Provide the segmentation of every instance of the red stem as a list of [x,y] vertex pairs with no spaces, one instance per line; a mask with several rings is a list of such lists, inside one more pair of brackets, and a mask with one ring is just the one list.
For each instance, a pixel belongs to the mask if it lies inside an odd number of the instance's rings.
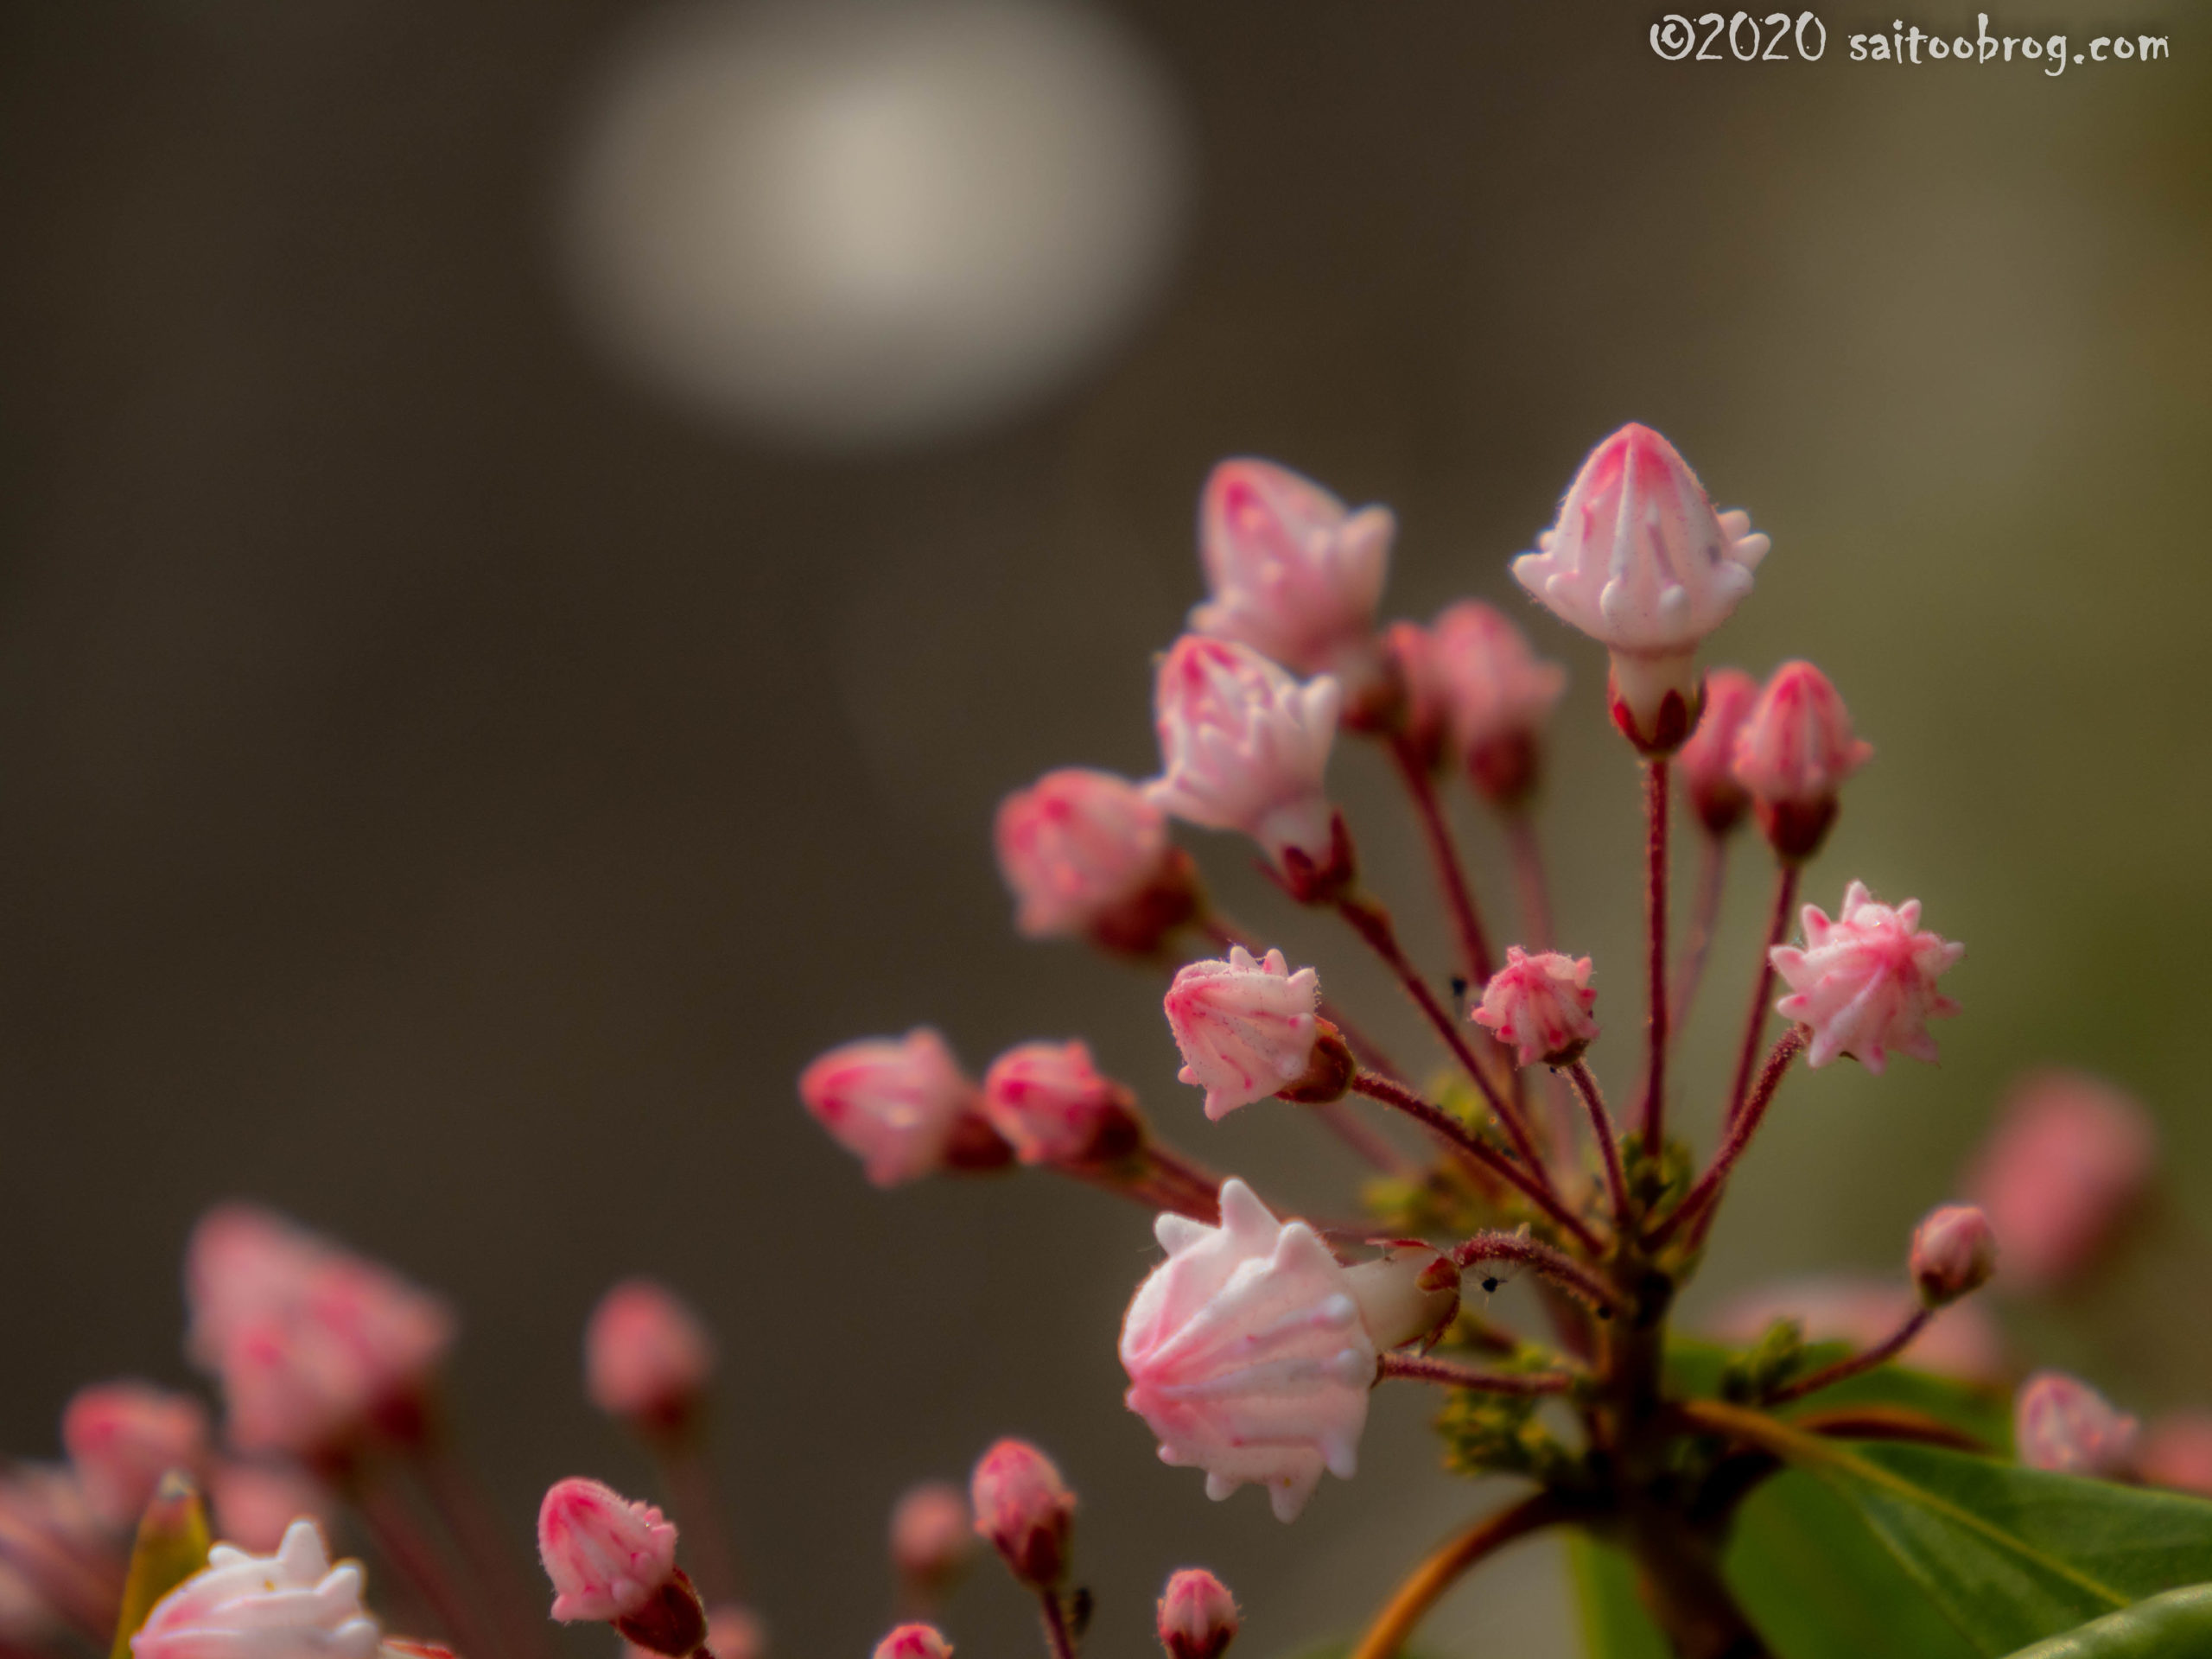
[[1602,1243],[1595,1234],[1567,1209],[1546,1184],[1478,1137],[1456,1118],[1402,1084],[1371,1072],[1360,1072],[1351,1080],[1351,1090],[1409,1115],[1452,1147],[1515,1187],[1594,1256],[1602,1253]]
[[1445,1359],[1395,1352],[1381,1356],[1378,1376],[1434,1382],[1451,1387],[1501,1394],[1526,1395],[1559,1394],[1571,1390],[1578,1378],[1567,1372],[1514,1373],[1491,1371]]
[[1688,1011],[1700,988],[1722,899],[1730,842],[1727,837],[1707,834],[1702,837],[1700,869],[1689,936],[1676,969],[1670,1010],[1675,1027],[1681,1029],[1688,1024]]
[[1074,1634],[1068,1619],[1066,1607],[1057,1587],[1043,1587],[1039,1591],[1044,1622],[1049,1649],[1053,1659],[1077,1659],[1077,1648]]
[[1618,1294],[1605,1281],[1552,1245],[1516,1232],[1491,1230],[1474,1234],[1448,1252],[1451,1260],[1462,1270],[1486,1261],[1508,1261],[1525,1265],[1592,1306],[1608,1313],[1623,1312],[1625,1306]]
[[1648,995],[1648,1054],[1642,1120],[1643,1144],[1656,1156],[1663,1146],[1668,1020],[1667,975],[1667,901],[1669,874],[1669,765],[1666,757],[1655,757],[1645,762],[1645,809],[1647,821],[1645,902]]
[[1389,739],[1390,753],[1414,804],[1435,872],[1455,928],[1463,971],[1476,988],[1487,984],[1494,970],[1494,960],[1433,776],[1414,744],[1402,733]]
[[352,1484],[350,1496],[384,1556],[421,1594],[434,1617],[445,1626],[443,1633],[462,1651],[495,1655],[507,1651],[496,1620],[486,1622],[449,1570],[439,1550],[419,1526],[398,1492],[377,1473],[364,1471]]
[[1524,805],[1505,813],[1504,827],[1514,870],[1516,893],[1527,948],[1539,952],[1551,949],[1554,934],[1548,887],[1541,846],[1535,834],[1532,816]]
[[1625,1234],[1631,1224],[1632,1210],[1625,1173],[1611,1121],[1597,1080],[1586,1061],[1578,1058],[1567,1071],[1586,1108],[1601,1157],[1618,1229]]
[[1653,1249],[1662,1246],[1683,1225],[1715,1202],[1729,1174],[1750,1143],[1770,1105],[1783,1072],[1806,1044],[1805,1027],[1793,1025],[1771,1049],[1744,1108],[1729,1128],[1726,1138],[1708,1167],[1678,1207],[1650,1234],[1648,1243]]
[[1798,887],[1799,866],[1784,861],[1777,865],[1777,879],[1766,938],[1760,951],[1754,991],[1723,1122],[1732,1122],[1742,1108],[1765,1027],[1773,980],[1770,950],[1783,942]]
[[1898,1354],[1914,1340],[1933,1317],[1933,1311],[1924,1307],[1916,1309],[1897,1331],[1882,1343],[1859,1354],[1842,1358],[1768,1395],[1767,1403],[1773,1406],[1796,1400],[1880,1365]]

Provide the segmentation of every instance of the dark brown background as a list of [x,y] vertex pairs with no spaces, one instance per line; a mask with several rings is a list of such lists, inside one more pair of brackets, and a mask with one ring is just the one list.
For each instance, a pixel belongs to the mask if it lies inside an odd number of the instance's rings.
[[[1380,1400],[1365,1471],[1285,1532],[1254,1496],[1214,1509],[1119,1408],[1115,1321],[1148,1256],[1141,1217],[1038,1179],[874,1194],[797,1109],[791,1079],[822,1046],[930,1019],[976,1064],[1021,1036],[1084,1033],[1175,1135],[1315,1202],[1340,1189],[1320,1138],[1261,1109],[1205,1128],[1140,976],[1010,936],[985,836],[996,795],[1057,761],[1147,768],[1147,664],[1195,595],[1191,509],[1205,467],[1227,451],[1272,454],[1403,518],[1393,609],[1493,594],[1590,443],[1628,417],[1656,423],[1776,538],[1758,594],[1716,644],[1723,661],[1817,657],[1879,748],[1809,893],[1861,874],[1970,945],[1942,1068],[1822,1073],[1790,1101],[1718,1243],[1712,1287],[1835,1260],[1887,1269],[2016,1068],[2063,1056],[2121,1077],[2162,1111],[2171,1173],[2149,1264],[2075,1319],[2034,1322],[2033,1352],[2091,1367],[2131,1406],[2208,1399],[2196,1236],[2212,1160],[2199,1081],[2211,1060],[2204,483],[2212,442],[2212,164],[2203,12],[2171,10],[2171,62],[2069,71],[1849,64],[1840,10],[1821,65],[1662,64],[1635,8],[1151,0],[1117,8],[1162,60],[1197,129],[1195,219],[1175,282],[1129,347],[1068,396],[983,435],[862,461],[778,452],[696,423],[608,371],[584,345],[556,276],[554,214],[582,93],[632,9],[579,0],[14,0],[0,22],[0,1092],[6,1103],[0,1426],[22,1453],[50,1455],[59,1404],[79,1381],[131,1371],[181,1381],[176,1258],[191,1217],[223,1194],[261,1195],[445,1288],[467,1313],[453,1391],[521,1546],[536,1490],[577,1470],[643,1482],[576,1389],[580,1319],[616,1274],[661,1273],[711,1314],[726,1347],[721,1452],[755,1585],[787,1653],[861,1653],[880,1627],[879,1529],[891,1494],[1016,1429],[1053,1448],[1080,1491],[1102,1653],[1142,1652],[1147,1597],[1167,1567],[1211,1561],[1245,1597],[1255,1654],[1351,1620],[1471,1497],[1427,1469],[1421,1399]],[[1574,670],[1551,807],[1567,939],[1595,953],[1617,1035],[1631,1029],[1632,772],[1597,717],[1592,654],[1531,620]],[[1465,1598],[1446,1643],[1470,1655],[1539,1652],[1559,1592],[1531,1555]],[[1268,909],[1232,845],[1203,843],[1233,901],[1363,1003],[1392,1005],[1333,936]],[[1416,903],[1418,868],[1377,768],[1351,754],[1337,771],[1387,892]],[[957,1605],[954,1633],[974,1652],[1020,1651],[1026,1614],[988,1573]],[[1711,1076],[1745,974],[1738,938],[1690,1055]],[[2147,22],[2140,10],[2038,0],[2037,31]]]

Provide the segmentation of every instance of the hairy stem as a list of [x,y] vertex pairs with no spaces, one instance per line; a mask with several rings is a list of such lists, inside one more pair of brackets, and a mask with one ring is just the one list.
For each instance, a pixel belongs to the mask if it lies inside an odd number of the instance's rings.
[[1494,959],[1451,830],[1429,769],[1411,741],[1401,733],[1389,739],[1390,753],[1413,803],[1454,929],[1463,972],[1476,987],[1486,984],[1494,969]]
[[1632,1225],[1633,1213],[1626,1176],[1613,1126],[1597,1080],[1586,1061],[1578,1058],[1568,1070],[1568,1074],[1586,1108],[1602,1161],[1618,1230],[1625,1234]]
[[1433,1357],[1390,1352],[1380,1357],[1379,1376],[1427,1382],[1455,1388],[1510,1395],[1544,1395],[1566,1393],[1580,1380],[1571,1372],[1515,1373],[1493,1371]]
[[1654,1249],[1664,1244],[1680,1228],[1713,1205],[1764,1117],[1787,1066],[1806,1046],[1805,1027],[1795,1025],[1775,1044],[1744,1107],[1729,1127],[1727,1137],[1702,1176],[1674,1211],[1651,1233],[1649,1242]]
[[1613,1286],[1554,1246],[1516,1232],[1492,1230],[1477,1233],[1446,1253],[1462,1271],[1485,1261],[1504,1261],[1527,1266],[1591,1306],[1611,1314],[1626,1311],[1627,1301]]
[[1933,1310],[1923,1307],[1916,1309],[1891,1336],[1875,1346],[1840,1359],[1769,1395],[1766,1402],[1772,1406],[1795,1401],[1877,1367],[1897,1355],[1914,1341],[1933,1317]]
[[1362,1637],[1351,1659],[1393,1659],[1415,1626],[1447,1589],[1477,1563],[1510,1542],[1573,1517],[1578,1511],[1560,1496],[1542,1491],[1479,1521],[1450,1540],[1424,1560],[1398,1586]]
[[1667,982],[1667,906],[1669,875],[1669,763],[1664,756],[1646,760],[1644,800],[1647,823],[1645,884],[1648,1001],[1646,1076],[1642,1123],[1644,1145],[1656,1154],[1663,1145],[1667,1046],[1669,1033]]
[[1766,936],[1760,950],[1751,1002],[1726,1105],[1725,1122],[1732,1124],[1743,1107],[1765,1027],[1773,980],[1770,950],[1785,938],[1798,886],[1799,870],[1797,864],[1787,861],[1778,863],[1777,881]]
[[1351,1080],[1351,1090],[1389,1106],[1415,1119],[1452,1149],[1466,1156],[1486,1171],[1510,1184],[1594,1256],[1602,1254],[1602,1241],[1578,1217],[1569,1211],[1545,1181],[1496,1149],[1440,1107],[1395,1081],[1370,1072],[1360,1072]]

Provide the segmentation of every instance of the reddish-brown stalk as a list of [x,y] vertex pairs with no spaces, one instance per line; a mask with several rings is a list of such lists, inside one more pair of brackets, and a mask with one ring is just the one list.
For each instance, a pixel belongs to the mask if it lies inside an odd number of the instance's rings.
[[1773,979],[1770,950],[1785,938],[1798,886],[1799,865],[1783,860],[1777,864],[1777,877],[1766,936],[1760,950],[1751,1002],[1727,1102],[1726,1122],[1732,1123],[1741,1110],[1766,1024]]
[[1381,1356],[1377,1375],[1382,1377],[1428,1382],[1449,1387],[1500,1394],[1524,1395],[1560,1394],[1570,1391],[1579,1379],[1571,1372],[1516,1373],[1491,1371],[1448,1360],[1393,1351]]
[[1624,1169],[1611,1118],[1597,1079],[1586,1061],[1578,1058],[1567,1071],[1586,1106],[1599,1149],[1612,1205],[1617,1230],[1625,1233],[1630,1229],[1634,1215]]
[[1893,1334],[1879,1344],[1854,1355],[1845,1357],[1767,1395],[1767,1403],[1773,1406],[1797,1400],[1883,1364],[1910,1346],[1933,1317],[1933,1311],[1923,1307],[1916,1309]]
[[1412,800],[1436,876],[1453,925],[1463,974],[1477,987],[1486,983],[1494,969],[1494,959],[1451,829],[1429,769],[1415,746],[1402,733],[1391,737],[1389,746],[1395,764]]
[[1789,1065],[1806,1046],[1805,1027],[1794,1025],[1772,1047],[1744,1107],[1729,1127],[1727,1136],[1704,1173],[1675,1210],[1649,1233],[1647,1243],[1652,1249],[1661,1248],[1681,1227],[1716,1202],[1729,1174],[1758,1130]]
[[1478,1562],[1512,1541],[1547,1527],[1575,1518],[1580,1511],[1560,1496],[1545,1490],[1476,1522],[1425,1559],[1399,1586],[1363,1635],[1350,1659],[1393,1659],[1411,1631],[1445,1592]]
[[1646,760],[1644,799],[1647,824],[1645,885],[1648,1001],[1647,1057],[1642,1126],[1643,1143],[1655,1155],[1663,1145],[1668,1020],[1667,970],[1667,900],[1669,877],[1669,764],[1665,756]]

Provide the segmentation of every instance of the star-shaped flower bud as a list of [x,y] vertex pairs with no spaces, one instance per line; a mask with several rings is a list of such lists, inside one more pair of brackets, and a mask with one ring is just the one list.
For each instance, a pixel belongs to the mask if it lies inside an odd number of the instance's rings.
[[379,1647],[380,1630],[362,1605],[362,1570],[352,1563],[334,1567],[316,1523],[303,1519],[290,1525],[273,1556],[256,1556],[226,1544],[214,1546],[207,1566],[157,1602],[129,1643],[134,1659],[371,1659]]
[[[538,1543],[542,1563],[556,1592],[550,1616],[562,1622],[620,1622],[647,1611],[679,1575],[675,1562],[677,1530],[656,1507],[626,1499],[600,1482],[574,1476],[555,1483],[543,1499],[538,1519]],[[699,1610],[700,1640],[704,1640],[704,1612]]]
[[1854,735],[1847,709],[1830,681],[1811,663],[1795,661],[1783,664],[1770,678],[1736,737],[1733,761],[1734,778],[1752,799],[1762,829],[1781,859],[1801,862],[1816,852],[1834,821],[1840,785],[1872,757],[1872,746]]
[[1086,936],[1103,948],[1142,955],[1156,949],[1164,935],[1189,919],[1198,899],[1189,861],[1170,842],[1166,815],[1135,784],[1107,772],[1071,766],[1045,773],[1031,788],[1013,791],[1001,801],[995,823],[995,851],[1002,878],[1017,899],[1016,929],[1027,938]]
[[1292,974],[1280,949],[1256,961],[1243,946],[1231,946],[1228,959],[1196,961],[1180,969],[1165,997],[1166,1014],[1185,1062],[1179,1080],[1206,1090],[1205,1111],[1216,1121],[1235,1109],[1296,1087],[1313,1071],[1329,1030],[1315,1012],[1319,998],[1318,974],[1309,967]]
[[2071,1375],[2046,1370],[2031,1376],[2021,1387],[2015,1399],[2015,1439],[2020,1461],[2031,1468],[2096,1478],[2120,1478],[2133,1473],[2139,1440],[2139,1424],[2134,1417],[2122,1414],[2092,1387]]
[[1715,512],[1695,476],[1667,440],[1648,428],[1630,423],[1603,442],[1586,460],[1567,492],[1554,526],[1512,566],[1516,579],[1554,614],[1610,648],[1615,720],[1641,748],[1664,754],[1681,746],[1695,723],[1699,695],[1694,652],[1751,588],[1753,570],[1769,550],[1769,537],[1751,531],[1748,514]]
[[1579,1058],[1600,1029],[1590,1014],[1597,995],[1588,983],[1593,969],[1591,957],[1573,958],[1555,951],[1529,955],[1519,945],[1508,946],[1506,963],[1487,983],[1471,1020],[1491,1030],[1498,1040],[1516,1046],[1517,1065],[1567,1065]]
[[1778,1013],[1810,1028],[1809,1066],[1818,1068],[1847,1053],[1879,1075],[1892,1051],[1931,1062],[1938,1058],[1937,1046],[1925,1027],[1929,1017],[1956,1014],[1958,1004],[1935,990],[1936,981],[1963,956],[1964,946],[1917,928],[1922,907],[1916,899],[1894,909],[1875,901],[1863,883],[1852,881],[1834,921],[1811,904],[1802,910],[1805,946],[1777,946],[1769,953],[1773,967],[1792,991],[1776,1003]]

